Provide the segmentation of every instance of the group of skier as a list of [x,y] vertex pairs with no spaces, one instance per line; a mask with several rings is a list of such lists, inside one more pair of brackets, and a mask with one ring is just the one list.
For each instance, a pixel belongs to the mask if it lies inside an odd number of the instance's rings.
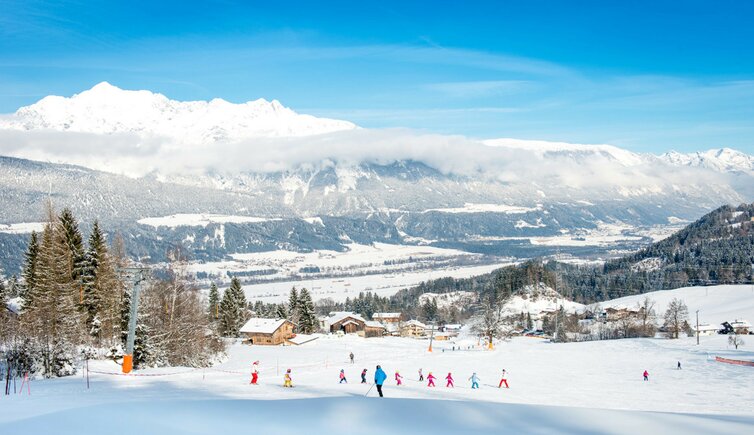
[[[376,386],[379,396],[383,397],[382,387],[388,375],[383,370],[380,365],[376,365],[374,380],[374,386]],[[259,360],[252,363],[250,385],[258,385],[259,375]],[[289,388],[293,388],[292,369],[288,368],[285,373],[283,386]],[[471,383],[471,389],[479,389],[480,378],[475,371],[468,379]],[[435,380],[438,378],[430,371],[426,377],[427,387],[436,387]],[[501,388],[505,384],[505,388],[509,388],[505,369],[503,368],[498,388]],[[454,388],[454,379],[451,371],[445,376],[446,384],[446,388]],[[397,386],[403,385],[403,377],[397,369],[394,375],[394,379]],[[339,383],[348,383],[344,368],[339,371]],[[368,369],[364,368],[361,372],[361,384],[368,384],[367,377]],[[425,380],[423,369],[419,367],[418,372],[418,382],[424,382]],[[354,363],[354,355],[351,351],[349,355],[350,363]],[[645,380],[648,378],[648,373],[644,372]]]

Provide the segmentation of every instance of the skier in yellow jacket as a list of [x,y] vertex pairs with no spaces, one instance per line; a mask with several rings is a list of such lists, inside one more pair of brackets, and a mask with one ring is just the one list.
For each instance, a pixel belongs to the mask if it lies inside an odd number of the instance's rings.
[[293,386],[292,384],[291,369],[287,369],[287,370],[284,376],[284,387],[292,388]]

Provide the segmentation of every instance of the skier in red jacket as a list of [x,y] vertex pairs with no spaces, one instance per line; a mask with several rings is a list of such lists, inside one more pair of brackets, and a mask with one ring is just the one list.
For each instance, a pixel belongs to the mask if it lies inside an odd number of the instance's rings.
[[647,370],[645,370],[643,374],[643,377],[644,381],[648,381],[649,379],[649,374]]
[[447,380],[446,388],[447,387],[454,387],[452,375],[453,374],[449,372],[445,379]]
[[258,370],[259,361],[255,361],[252,365],[252,371],[251,375],[252,375],[251,379],[250,384],[257,385],[259,371]]

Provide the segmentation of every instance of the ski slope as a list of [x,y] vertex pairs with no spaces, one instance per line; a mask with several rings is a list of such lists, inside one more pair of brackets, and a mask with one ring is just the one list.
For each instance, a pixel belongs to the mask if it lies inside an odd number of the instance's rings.
[[754,321],[754,285],[719,285],[704,287],[687,287],[670,290],[657,291],[644,294],[625,297],[601,303],[602,308],[623,306],[628,307],[634,307],[647,296],[656,303],[655,310],[660,316],[666,310],[669,303],[675,298],[683,300],[688,307],[691,324],[695,323],[695,311],[699,309],[699,322],[717,325],[724,321],[731,321],[735,319],[744,319]]
[[[427,352],[427,340],[394,338],[324,337],[300,347],[230,346],[227,360],[211,369],[171,368],[141,370],[138,376],[113,375],[120,369],[114,362],[91,362],[90,390],[81,374],[67,378],[32,382],[31,395],[0,396],[0,426],[5,434],[43,433],[52,428],[58,433],[122,433],[137,430],[141,433],[370,433],[555,433],[697,433],[750,433],[754,428],[754,369],[714,362],[713,355],[754,360],[750,345],[738,350],[729,349],[724,336],[703,337],[699,347],[692,340],[634,339],[597,342],[554,344],[535,338],[520,338],[498,344],[494,351],[484,350],[473,339],[434,343],[432,353]],[[366,367],[371,381],[376,363],[382,365],[389,377],[384,388],[386,399],[379,400],[374,389],[365,397],[371,385],[358,384],[358,374]],[[416,380],[419,367],[438,376],[437,388],[429,388]],[[258,359],[261,365],[260,386],[249,385],[249,366]],[[508,369],[510,389],[496,389],[501,368]],[[294,389],[282,389],[282,376],[286,368],[292,368]],[[481,389],[471,390],[467,379],[475,371],[481,379]],[[446,388],[443,380],[449,371],[455,376],[456,388]],[[338,384],[338,371],[345,368],[349,384]],[[393,376],[399,369],[406,385],[397,388]],[[642,382],[641,375],[646,368],[650,374],[650,382]],[[356,355],[356,365],[348,362],[349,351]],[[683,370],[675,370],[677,360],[683,363]]]

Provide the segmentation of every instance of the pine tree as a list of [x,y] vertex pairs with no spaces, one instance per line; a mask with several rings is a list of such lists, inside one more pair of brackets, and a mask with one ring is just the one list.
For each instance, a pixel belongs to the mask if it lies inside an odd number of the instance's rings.
[[210,287],[209,295],[208,300],[208,312],[209,318],[211,322],[216,322],[219,317],[219,305],[220,301],[219,292],[216,284],[212,283]]
[[247,302],[238,278],[234,277],[231,281],[231,285],[224,293],[223,298],[220,304],[220,323],[222,334],[229,337],[238,337],[240,329],[247,320]]
[[286,309],[285,304],[282,303],[277,305],[275,309],[275,317],[278,319],[286,319],[288,318],[288,314]]
[[299,325],[299,298],[297,290],[294,285],[291,291],[289,296],[288,309],[288,319],[295,325]]
[[306,334],[310,334],[314,332],[318,329],[318,322],[313,301],[310,294],[306,288],[302,288],[298,296],[298,309],[299,323],[297,328],[299,332]]
[[22,300],[21,307],[25,308],[31,304],[31,296],[34,292],[36,288],[38,277],[37,269],[39,248],[39,242],[37,233],[33,231],[31,234],[25,257],[25,262],[22,274],[24,280],[24,284],[19,295]]
[[82,278],[85,256],[85,252],[83,238],[79,229],[78,224],[72,212],[69,208],[64,208],[60,214],[59,219],[65,239],[65,243],[70,252],[69,266],[71,277],[74,281],[78,281]]
[[90,335],[108,340],[116,339],[121,311],[122,292],[123,284],[117,275],[113,261],[110,257],[104,235],[97,221],[95,221],[88,242],[88,247],[81,273],[81,280],[83,284],[83,300],[82,304],[86,317],[86,323]]
[[23,312],[22,320],[26,329],[40,344],[40,354],[42,361],[44,377],[49,377],[69,374],[74,370],[71,365],[73,356],[74,346],[79,342],[81,326],[77,307],[78,293],[71,277],[71,255],[63,228],[53,211],[52,206],[48,204],[48,220],[43,232],[36,259],[36,282],[33,288],[28,289],[30,304]]

